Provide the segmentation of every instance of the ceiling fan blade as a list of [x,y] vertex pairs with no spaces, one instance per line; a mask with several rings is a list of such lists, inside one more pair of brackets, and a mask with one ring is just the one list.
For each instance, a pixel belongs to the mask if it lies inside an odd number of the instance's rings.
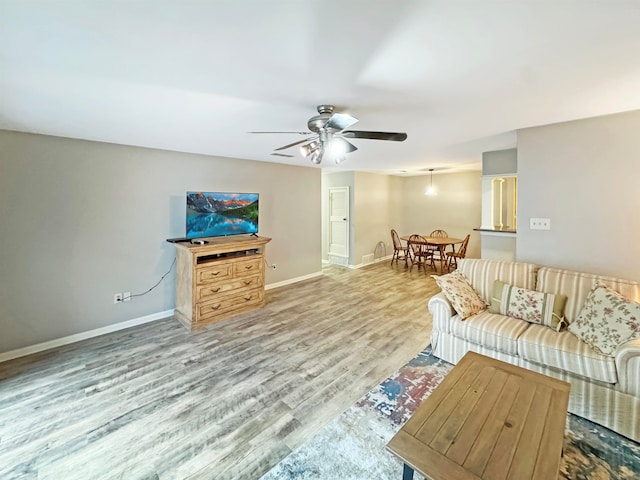
[[286,131],[250,131],[249,134],[293,134],[306,135],[310,135],[314,133],[312,132]]
[[283,150],[300,144],[306,142],[310,140],[309,138],[305,138],[305,139],[297,141],[292,143],[275,149],[275,151]]
[[358,138],[371,139],[382,140],[399,141],[403,141],[407,139],[407,134],[403,132],[386,132],[364,131],[355,131],[344,131],[339,134],[343,136],[349,138]]
[[330,128],[339,131],[343,130],[358,122],[358,119],[348,114],[340,113],[335,113],[330,117],[324,125],[324,128]]

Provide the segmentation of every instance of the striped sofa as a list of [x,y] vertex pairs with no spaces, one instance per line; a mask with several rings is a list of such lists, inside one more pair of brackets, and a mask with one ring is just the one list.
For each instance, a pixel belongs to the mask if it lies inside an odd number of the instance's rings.
[[[614,357],[601,355],[568,331],[556,332],[548,327],[493,313],[486,310],[463,320],[456,313],[442,292],[429,299],[428,307],[434,319],[431,341],[434,355],[455,365],[469,350],[567,381],[571,384],[569,411],[609,428],[636,441],[640,441],[640,339],[628,342],[619,347]],[[578,316],[589,292],[597,280],[632,300],[640,302],[640,283],[614,278],[522,263],[471,259],[462,259],[457,268],[462,272],[485,302],[489,304],[495,280],[537,291],[566,295],[565,320],[570,324]]]

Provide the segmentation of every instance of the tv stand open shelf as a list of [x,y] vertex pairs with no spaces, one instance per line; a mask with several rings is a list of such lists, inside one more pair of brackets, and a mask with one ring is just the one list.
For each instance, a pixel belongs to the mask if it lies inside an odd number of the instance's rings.
[[246,311],[264,306],[264,282],[265,248],[271,238],[242,235],[237,237],[221,237],[207,238],[208,243],[201,245],[184,242],[174,243],[177,251],[176,290],[176,303],[175,316],[183,325],[192,330]]

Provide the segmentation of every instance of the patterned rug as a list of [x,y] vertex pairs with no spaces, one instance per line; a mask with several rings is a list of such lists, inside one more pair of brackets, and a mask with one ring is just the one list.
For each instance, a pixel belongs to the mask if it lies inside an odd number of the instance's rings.
[[[402,464],[385,449],[386,444],[407,420],[419,405],[441,382],[453,366],[430,355],[430,346],[393,375],[376,387],[263,476],[261,480],[295,480],[322,479],[359,480],[363,479],[396,480],[402,478]],[[631,441],[605,428],[573,415],[569,415],[566,428],[564,456],[560,477],[566,479],[604,480],[609,479],[640,479],[640,444]],[[414,478],[423,478],[417,474]]]

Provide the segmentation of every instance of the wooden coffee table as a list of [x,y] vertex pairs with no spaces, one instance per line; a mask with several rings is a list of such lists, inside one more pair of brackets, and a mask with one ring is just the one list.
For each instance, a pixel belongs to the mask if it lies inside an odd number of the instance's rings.
[[570,385],[565,382],[472,352],[468,352],[417,410],[396,435],[389,441],[387,448],[404,462],[403,480],[411,480],[415,470],[433,480],[474,479],[510,479],[517,480],[532,479],[547,480],[557,478],[561,461]]

